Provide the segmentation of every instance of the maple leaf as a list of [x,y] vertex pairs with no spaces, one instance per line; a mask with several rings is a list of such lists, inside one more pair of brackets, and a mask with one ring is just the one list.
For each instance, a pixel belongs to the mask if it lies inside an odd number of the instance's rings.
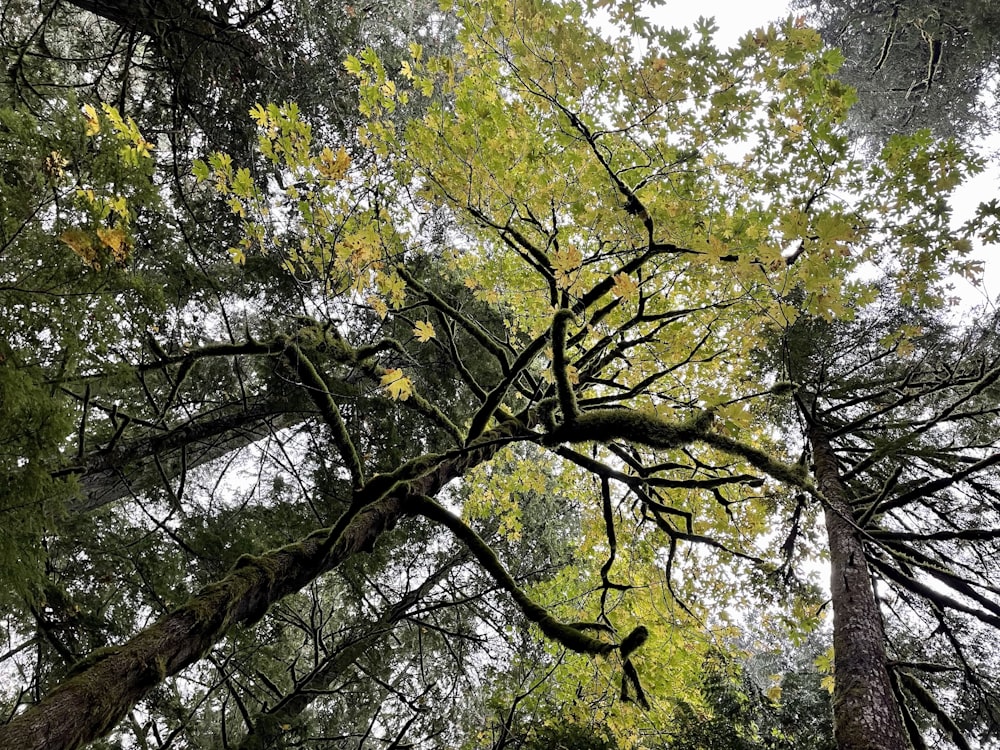
[[419,342],[424,343],[435,337],[435,331],[432,323],[428,321],[418,321],[413,329],[413,333]]
[[373,295],[369,295],[366,299],[367,302],[381,319],[385,319],[388,313],[388,305],[381,299]]
[[412,392],[412,385],[410,379],[404,376],[401,369],[389,369],[381,376],[381,385],[385,387],[392,399],[404,401],[408,399]]
[[268,113],[264,106],[257,102],[248,112],[259,127],[265,127],[269,124],[270,120]]
[[638,291],[638,285],[625,273],[618,273],[613,276],[615,282],[612,291],[615,297],[624,298],[630,298],[635,296]]
[[322,176],[328,179],[337,180],[342,179],[346,174],[351,163],[351,159],[344,148],[340,147],[336,153],[329,147],[325,147],[320,154],[319,159],[318,170]]
[[96,110],[90,103],[83,106],[83,113],[85,120],[85,135],[90,136],[97,135],[100,131],[100,120]]
[[90,235],[78,228],[70,228],[60,234],[59,239],[65,244],[87,264],[95,268],[99,267],[97,260],[97,254],[94,248]]
[[124,262],[127,258],[128,254],[128,242],[124,232],[120,227],[110,228],[102,228],[96,230],[97,235],[101,242],[110,249],[115,260],[120,263]]
[[571,245],[564,250],[559,250],[554,252],[550,260],[552,266],[555,271],[556,283],[558,288],[567,288],[572,285],[573,281],[570,277],[574,272],[578,270],[582,262],[582,254],[575,246]]

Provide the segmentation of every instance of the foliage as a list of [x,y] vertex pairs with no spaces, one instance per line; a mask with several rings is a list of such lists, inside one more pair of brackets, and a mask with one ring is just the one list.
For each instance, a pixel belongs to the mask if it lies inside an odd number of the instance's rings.
[[557,724],[543,727],[533,730],[528,741],[521,746],[525,750],[540,750],[548,748],[555,750],[571,749],[578,750],[617,750],[617,744],[613,739],[592,728],[573,724]]
[[[38,479],[58,485],[69,501],[65,520],[27,567],[46,595],[40,615],[25,607],[8,615],[10,673],[29,675],[9,705],[30,704],[0,730],[0,743],[46,743],[216,746],[445,745],[557,741],[654,748],[712,708],[739,740],[780,743],[795,735],[724,654],[740,630],[734,611],[774,607],[799,639],[816,626],[819,595],[806,566],[825,545],[816,519],[832,505],[796,454],[803,437],[788,414],[824,422],[862,467],[847,477],[877,577],[938,575],[937,528],[929,519],[920,539],[882,540],[880,483],[931,428],[883,417],[881,356],[842,371],[822,345],[865,320],[880,292],[857,273],[876,266],[903,309],[937,309],[949,273],[977,274],[967,256],[972,227],[952,229],[948,194],[981,165],[955,144],[920,133],[894,138],[870,165],[852,158],[843,119],[854,97],[834,76],[841,58],[800,22],[755,31],[726,52],[715,49],[707,21],[689,33],[654,28],[623,3],[603,36],[583,6],[491,0],[452,7],[456,47],[439,50],[419,33],[397,52],[358,51],[342,67],[358,85],[357,142],[309,106],[245,101],[246,90],[215,82],[204,99],[148,116],[247,109],[249,128],[228,140],[210,128],[143,137],[141,110],[72,103],[54,124],[13,112],[31,147],[12,160],[33,186],[63,180],[43,193],[4,182],[0,201],[35,195],[11,225],[23,268],[64,268],[66,305],[10,306],[24,332],[12,337],[11,413],[44,442],[14,449],[5,471],[35,450]],[[145,50],[168,67],[179,97],[212,72],[178,67],[177,49],[207,63],[232,41],[233,60],[251,60],[261,40],[234,24],[186,4],[177,15],[133,19]],[[946,394],[971,437],[991,411],[962,412],[992,386],[959,367],[937,366],[946,376],[919,380],[922,400]],[[935,454],[895,497],[919,501],[972,475]],[[896,670],[899,693],[918,698],[912,724],[941,719],[908,666]],[[886,346],[893,369],[919,337],[903,328]],[[37,349],[73,333],[82,345],[71,359]],[[68,400],[49,421],[41,393],[58,385]],[[118,4],[104,3],[100,28],[122,21]],[[962,673],[984,695],[990,686],[978,666]],[[905,374],[897,406],[917,408]],[[71,328],[81,313],[96,315],[100,328]],[[968,580],[983,613],[996,604]],[[866,397],[840,406],[841,385]],[[767,362],[758,353],[778,341],[782,353]],[[12,516],[22,540],[39,532]],[[216,31],[192,49],[205,23]]]
[[[853,322],[834,325],[801,322],[785,334],[784,354],[787,371],[802,385],[798,395],[802,419],[824,426],[841,458],[854,521],[863,531],[866,553],[880,595],[889,602],[886,618],[893,637],[889,655],[901,693],[924,727],[940,722],[942,734],[953,739],[964,732],[986,742],[995,734],[996,710],[987,696],[995,692],[994,659],[981,648],[983,628],[997,625],[998,604],[990,588],[989,562],[995,554],[997,515],[995,477],[991,469],[997,460],[996,382],[998,377],[994,316],[984,314],[962,331],[920,311],[901,306],[889,295]],[[923,695],[920,685],[933,683],[940,689],[941,705]],[[963,716],[962,729],[950,729],[949,711]]]
[[995,4],[978,0],[923,0],[851,2],[836,0],[801,0],[795,4],[807,12],[827,42],[843,50],[846,60],[840,76],[858,91],[858,102],[851,114],[853,129],[876,148],[893,135],[929,127],[938,135],[972,140],[990,133],[997,125],[993,104],[998,62],[994,41],[999,18]]
[[820,685],[819,674],[798,664],[798,670],[786,673],[779,684],[766,690],[751,678],[746,667],[733,661],[727,654],[716,651],[706,657],[701,676],[701,692],[707,712],[685,703],[680,706],[677,719],[671,730],[673,738],[667,746],[673,750],[749,750],[753,748],[766,748],[776,750],[830,750],[834,748],[829,694]]

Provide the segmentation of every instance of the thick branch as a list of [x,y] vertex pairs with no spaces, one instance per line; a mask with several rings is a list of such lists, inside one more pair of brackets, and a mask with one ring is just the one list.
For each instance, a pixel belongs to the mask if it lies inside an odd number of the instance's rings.
[[406,481],[392,481],[376,475],[355,497],[353,519],[331,544],[329,529],[319,530],[295,544],[257,556],[244,556],[225,578],[204,588],[183,605],[120,646],[98,650],[87,657],[67,679],[36,704],[0,728],[0,747],[22,750],[66,750],[79,747],[107,733],[154,687],[199,660],[236,625],[252,625],[261,619],[273,603],[294,592],[357,553],[371,550],[381,534],[411,512],[417,498],[435,494],[443,485],[479,463],[489,459],[519,425],[514,424],[488,434],[482,443],[450,457],[430,461]]

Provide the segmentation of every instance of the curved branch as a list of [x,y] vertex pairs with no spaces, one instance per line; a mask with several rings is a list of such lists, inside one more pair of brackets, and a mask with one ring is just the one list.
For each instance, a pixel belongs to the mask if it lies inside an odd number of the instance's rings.
[[543,607],[535,602],[520,588],[489,546],[476,532],[459,518],[427,496],[414,498],[412,511],[444,526],[466,545],[479,562],[501,587],[509,593],[526,618],[537,625],[545,635],[566,648],[579,653],[602,655],[610,653],[618,648],[617,644],[597,639],[585,634],[579,626],[566,624],[556,619]]

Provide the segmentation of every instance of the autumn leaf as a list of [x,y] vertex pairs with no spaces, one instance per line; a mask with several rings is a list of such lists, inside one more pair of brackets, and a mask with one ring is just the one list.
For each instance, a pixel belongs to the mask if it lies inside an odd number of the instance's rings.
[[380,318],[384,320],[388,314],[388,306],[382,299],[373,295],[369,295],[366,299],[366,301],[372,308]]
[[611,290],[615,297],[622,298],[630,298],[635,296],[638,291],[638,285],[625,273],[619,273],[614,275],[614,285]]
[[240,265],[244,265],[246,261],[246,256],[242,248],[232,247],[228,251],[234,264]]
[[264,106],[257,102],[249,111],[249,114],[259,127],[266,127],[269,123],[269,116]]
[[329,147],[325,147],[320,154],[319,159],[318,171],[325,178],[333,180],[338,180],[343,178],[346,174],[351,162],[350,157],[344,148],[340,147],[336,153]]
[[424,343],[435,337],[435,331],[432,323],[428,321],[418,321],[413,329],[413,332],[419,342]]
[[83,106],[83,113],[85,121],[85,135],[90,136],[96,136],[100,131],[100,121],[99,116],[95,108],[89,104]]
[[570,245],[564,250],[558,250],[553,253],[550,261],[555,273],[557,287],[562,288],[567,288],[572,285],[573,281],[570,277],[574,272],[578,270],[583,260],[581,252],[574,246]]
[[111,250],[112,255],[116,262],[122,263],[128,258],[128,241],[123,230],[120,227],[108,228],[99,227],[96,231],[98,237],[103,244]]
[[412,385],[410,380],[402,374],[402,370],[398,369],[388,369],[381,378],[381,385],[386,388],[391,398],[398,400],[404,401],[408,399],[412,392]]
[[78,228],[69,228],[59,235],[59,240],[65,244],[87,264],[91,266],[96,266],[96,253],[90,235]]

